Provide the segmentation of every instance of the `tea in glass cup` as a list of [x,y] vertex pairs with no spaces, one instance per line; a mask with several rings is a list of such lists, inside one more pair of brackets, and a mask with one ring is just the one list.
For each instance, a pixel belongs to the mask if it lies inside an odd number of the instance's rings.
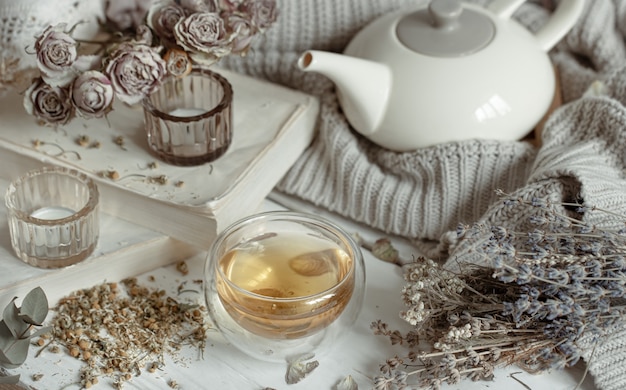
[[289,353],[319,352],[355,320],[361,306],[365,279],[362,255],[358,247],[350,237],[337,227],[319,217],[289,212],[271,212],[254,216],[236,223],[220,235],[210,250],[206,268],[206,296],[209,310],[215,323],[229,341],[247,353],[265,360],[282,359]]

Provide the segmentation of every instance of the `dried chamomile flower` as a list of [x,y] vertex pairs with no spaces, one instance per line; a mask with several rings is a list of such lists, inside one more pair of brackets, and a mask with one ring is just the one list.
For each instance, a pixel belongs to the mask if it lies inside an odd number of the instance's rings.
[[187,275],[189,272],[188,266],[186,262],[184,261],[180,261],[182,262],[177,263],[176,267],[177,271],[181,273],[183,275]]
[[80,370],[82,387],[88,388],[97,383],[100,376],[107,376],[113,378],[116,388],[122,388],[124,383],[143,372],[157,372],[165,363],[164,353],[170,353],[175,359],[177,350],[183,345],[191,345],[203,350],[206,339],[205,308],[196,304],[180,302],[166,295],[165,291],[141,286],[134,277],[122,281],[123,291],[117,283],[107,283],[74,292],[69,296],[62,298],[55,310],[57,315],[52,319],[55,335],[53,341],[64,349],[68,354],[84,363]]
[[120,177],[119,172],[118,172],[115,170],[107,170],[103,171],[100,171],[96,174],[100,177],[107,178],[111,180],[116,181],[120,179]]
[[127,150],[125,146],[125,138],[122,136],[117,136],[113,138],[113,143],[118,146],[123,150]]
[[162,185],[163,185],[167,184],[168,180],[167,176],[165,175],[159,175],[157,176],[153,176],[148,178],[148,181],[151,183]]
[[90,141],[89,136],[85,135],[81,135],[76,138],[76,144],[82,147],[86,147],[88,146]]

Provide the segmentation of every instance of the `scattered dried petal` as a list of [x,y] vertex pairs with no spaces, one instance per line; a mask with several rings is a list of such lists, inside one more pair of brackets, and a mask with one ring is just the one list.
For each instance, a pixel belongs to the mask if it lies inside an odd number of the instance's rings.
[[398,263],[398,250],[394,248],[392,244],[389,239],[385,238],[381,238],[376,241],[372,247],[371,253],[377,258],[387,262],[394,263]]
[[358,390],[358,384],[354,380],[351,375],[348,375],[348,376],[344,378],[337,384],[336,389],[337,390]]
[[318,276],[331,271],[332,259],[335,257],[333,248],[319,252],[306,253],[293,258],[289,260],[289,267],[295,272],[301,275],[311,277]]
[[287,360],[288,364],[287,372],[285,378],[287,384],[294,384],[299,382],[303,379],[316,368],[319,366],[319,362],[316,360],[308,362],[306,361],[312,359],[315,355],[312,353],[306,353]]

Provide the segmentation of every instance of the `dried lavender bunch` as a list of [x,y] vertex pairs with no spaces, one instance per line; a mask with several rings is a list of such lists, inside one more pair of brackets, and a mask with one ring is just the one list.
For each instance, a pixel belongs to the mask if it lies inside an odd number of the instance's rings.
[[530,209],[527,229],[522,230],[484,224],[460,225],[457,231],[460,239],[470,243],[472,259],[481,258],[481,262],[459,263],[459,272],[445,269],[432,260],[421,258],[406,267],[405,276],[407,283],[401,293],[407,308],[399,315],[415,328],[405,334],[391,330],[380,320],[372,324],[375,333],[388,336],[392,344],[404,344],[408,349],[406,356],[388,359],[380,368],[381,372],[375,379],[375,389],[405,389],[408,385],[437,390],[442,383],[454,384],[465,378],[474,380],[491,379],[495,367],[516,364],[530,372],[559,369],[576,364],[597,338],[626,314],[626,228],[615,229],[600,228],[583,221],[584,214],[590,211],[606,213],[608,219],[618,220],[617,225],[625,225],[626,217],[574,202],[555,204],[546,199],[504,198],[505,205]]

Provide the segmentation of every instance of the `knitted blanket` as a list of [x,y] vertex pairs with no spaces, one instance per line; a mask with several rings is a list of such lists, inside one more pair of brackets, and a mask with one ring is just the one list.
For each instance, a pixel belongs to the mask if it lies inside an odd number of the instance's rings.
[[[278,185],[277,189],[388,233],[412,239],[430,257],[448,261],[448,266],[453,267],[463,261],[476,261],[462,243],[457,243],[454,231],[459,222],[470,223],[481,221],[512,228],[522,228],[524,210],[504,211],[495,189],[525,198],[546,197],[561,201],[575,199],[621,215],[626,215],[626,47],[626,0],[588,0],[583,15],[573,29],[549,54],[559,72],[563,106],[551,115],[542,131],[541,148],[524,141],[511,142],[476,140],[448,143],[405,153],[391,152],[375,145],[352,130],[340,110],[333,84],[322,76],[297,70],[296,60],[304,50],[313,49],[341,52],[356,32],[380,15],[403,6],[416,4],[416,0],[278,0],[281,13],[279,22],[246,58],[225,58],[222,65],[243,73],[262,78],[316,95],[322,102],[317,137]],[[585,356],[598,388],[602,390],[626,389],[626,325],[607,330],[600,343],[590,346]],[[513,17],[532,31],[538,29],[550,15],[553,1],[526,1]],[[587,221],[606,228],[623,226],[624,220],[590,210],[583,216]],[[473,0],[485,5],[488,0]]]

